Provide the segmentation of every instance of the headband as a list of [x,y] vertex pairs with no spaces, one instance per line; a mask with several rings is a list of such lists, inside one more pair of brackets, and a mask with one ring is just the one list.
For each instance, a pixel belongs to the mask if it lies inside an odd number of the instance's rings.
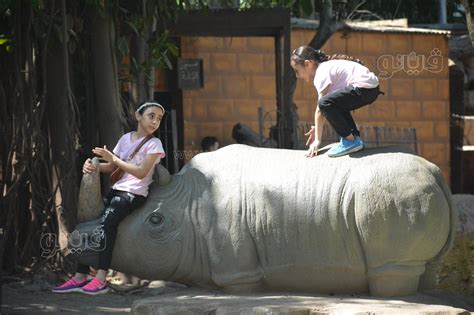
[[163,106],[161,104],[154,102],[146,102],[144,103],[140,106],[138,107],[136,111],[137,113],[142,109],[146,107],[153,106],[155,106],[161,108],[163,112],[163,114],[165,114],[165,110]]

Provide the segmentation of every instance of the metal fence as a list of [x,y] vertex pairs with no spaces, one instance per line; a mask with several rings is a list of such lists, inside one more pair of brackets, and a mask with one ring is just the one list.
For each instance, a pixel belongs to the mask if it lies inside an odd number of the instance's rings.
[[[359,125],[361,136],[367,147],[398,146],[411,149],[413,152],[417,153],[416,128],[395,128],[387,127],[367,126]],[[305,145],[307,137],[304,135],[311,127],[312,123],[304,122],[299,122],[295,135],[296,141],[295,149],[305,149],[308,147]],[[326,123],[323,129],[321,148],[329,144],[339,141],[339,137],[335,132],[332,127]]]
[[[397,146],[407,148],[418,154],[417,147],[416,128],[398,128],[379,126],[365,126],[362,124],[357,127],[360,129],[361,136],[367,147]],[[293,145],[293,149],[303,150],[307,149],[306,142],[307,138],[304,134],[310,130],[311,126],[315,122],[300,121],[298,115],[296,106],[293,106],[291,111],[292,115],[292,123],[296,127],[291,137]],[[283,124],[273,124],[272,122],[276,121],[276,117],[272,117],[273,112],[265,112],[260,106],[258,109],[259,130],[259,134],[262,139],[265,139],[264,130],[266,125],[271,124],[270,133],[281,135],[282,133],[278,126]],[[339,137],[330,125],[326,123],[323,129],[322,139],[320,147],[339,141]],[[281,147],[277,137],[278,144],[275,146]]]

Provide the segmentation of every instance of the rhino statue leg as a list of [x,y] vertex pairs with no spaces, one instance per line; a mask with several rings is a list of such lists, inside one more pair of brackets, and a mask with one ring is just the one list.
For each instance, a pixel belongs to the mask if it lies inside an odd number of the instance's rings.
[[85,222],[97,219],[100,215],[103,208],[103,203],[101,194],[99,170],[99,158],[93,158],[92,162],[96,167],[96,171],[90,174],[84,174],[82,178],[80,188],[78,201],[77,218],[77,223]]
[[[399,180],[395,181],[389,174],[379,171],[379,177],[387,179],[382,193],[375,185],[361,184],[365,187],[364,195],[360,195],[356,204],[356,217],[366,258],[370,293],[375,296],[395,296],[415,294],[419,287],[425,289],[433,287],[433,269],[440,258],[445,255],[451,246],[454,235],[454,213],[449,190],[444,183],[439,169],[428,164],[425,169],[420,171],[415,168],[406,174],[397,174]],[[391,222],[398,222],[398,226],[394,229]],[[375,194],[383,195],[383,198],[374,198]],[[433,179],[439,185],[433,185]],[[419,192],[413,193],[416,187]],[[411,167],[407,162],[405,167]]]
[[423,275],[421,276],[420,281],[418,288],[419,291],[423,291],[436,289],[437,281],[437,275],[441,267],[441,263],[453,245],[456,234],[456,230],[458,219],[458,212],[455,207],[453,201],[450,189],[442,179],[440,174],[437,172],[436,180],[446,198],[449,205],[450,211],[450,232],[444,246],[435,258],[434,258],[426,264],[426,269]]

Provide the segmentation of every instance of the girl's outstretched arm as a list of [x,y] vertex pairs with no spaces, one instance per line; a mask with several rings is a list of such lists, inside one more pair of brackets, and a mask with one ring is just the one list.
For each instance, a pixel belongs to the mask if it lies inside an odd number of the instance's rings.
[[[117,167],[113,164],[108,162],[104,163],[100,163],[99,166],[99,171],[103,173],[109,173],[113,172],[116,168]],[[82,170],[84,174],[89,174],[95,171],[95,167],[90,158],[89,158],[84,162],[83,169],[84,170]]]
[[308,140],[306,144],[308,145],[309,143],[309,148],[306,154],[307,157],[311,157],[317,155],[317,151],[319,147],[321,142],[322,134],[324,123],[325,122],[324,117],[320,110],[318,105],[317,104],[314,116],[315,124],[307,134],[305,134],[309,136]]
[[[117,167],[119,167],[126,172],[140,179],[143,179],[154,165],[156,160],[160,155],[160,153],[147,154],[141,165],[137,166],[133,164],[126,162],[122,160],[111,152],[105,146],[102,148],[97,148],[93,149],[94,154],[98,155],[102,159],[108,162],[103,164],[109,164],[110,166],[103,166],[106,167],[114,167],[113,171]],[[101,167],[102,170],[102,164]]]
[[105,173],[112,173],[117,167],[117,166],[109,162],[105,162],[107,163],[100,163],[100,168],[99,166],[100,172]]
[[[323,129],[325,121],[324,117],[320,109],[318,103],[315,110],[314,119],[314,125],[309,132],[304,135],[310,136],[305,144],[310,146],[306,154],[307,157],[311,157],[317,155],[317,151],[320,145],[322,136]],[[325,95],[326,95],[330,85],[329,85],[319,94],[318,101]]]

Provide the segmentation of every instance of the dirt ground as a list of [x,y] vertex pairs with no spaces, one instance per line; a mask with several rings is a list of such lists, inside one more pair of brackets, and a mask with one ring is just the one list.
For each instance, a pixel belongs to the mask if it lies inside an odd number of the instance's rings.
[[23,280],[7,282],[3,284],[1,290],[2,301],[1,299],[2,310],[1,314],[64,314],[126,314],[131,312],[132,305],[135,300],[171,293],[184,289],[184,287],[176,287],[173,283],[169,283],[161,281],[152,282],[149,286],[139,287],[128,292],[124,292],[111,290],[105,294],[95,296],[91,296],[79,293],[57,294],[50,292],[52,285],[45,281],[28,281]]
[[[31,279],[27,280],[17,279],[4,281],[2,287],[2,314],[122,314],[130,313],[132,304],[137,300],[161,297],[165,298],[182,294],[187,295],[192,288],[189,289],[173,283],[160,281],[152,282],[147,286],[137,288],[128,292],[122,292],[111,290],[109,293],[97,296],[90,296],[79,293],[59,294],[54,294],[50,292],[52,286],[47,279]],[[474,297],[463,296],[441,292],[436,292],[431,294],[430,298],[433,297],[442,303],[435,303],[463,309],[469,311],[474,311]],[[351,298],[357,298],[357,296],[352,296]],[[334,296],[328,298],[334,299]],[[427,295],[424,295],[425,300]]]

